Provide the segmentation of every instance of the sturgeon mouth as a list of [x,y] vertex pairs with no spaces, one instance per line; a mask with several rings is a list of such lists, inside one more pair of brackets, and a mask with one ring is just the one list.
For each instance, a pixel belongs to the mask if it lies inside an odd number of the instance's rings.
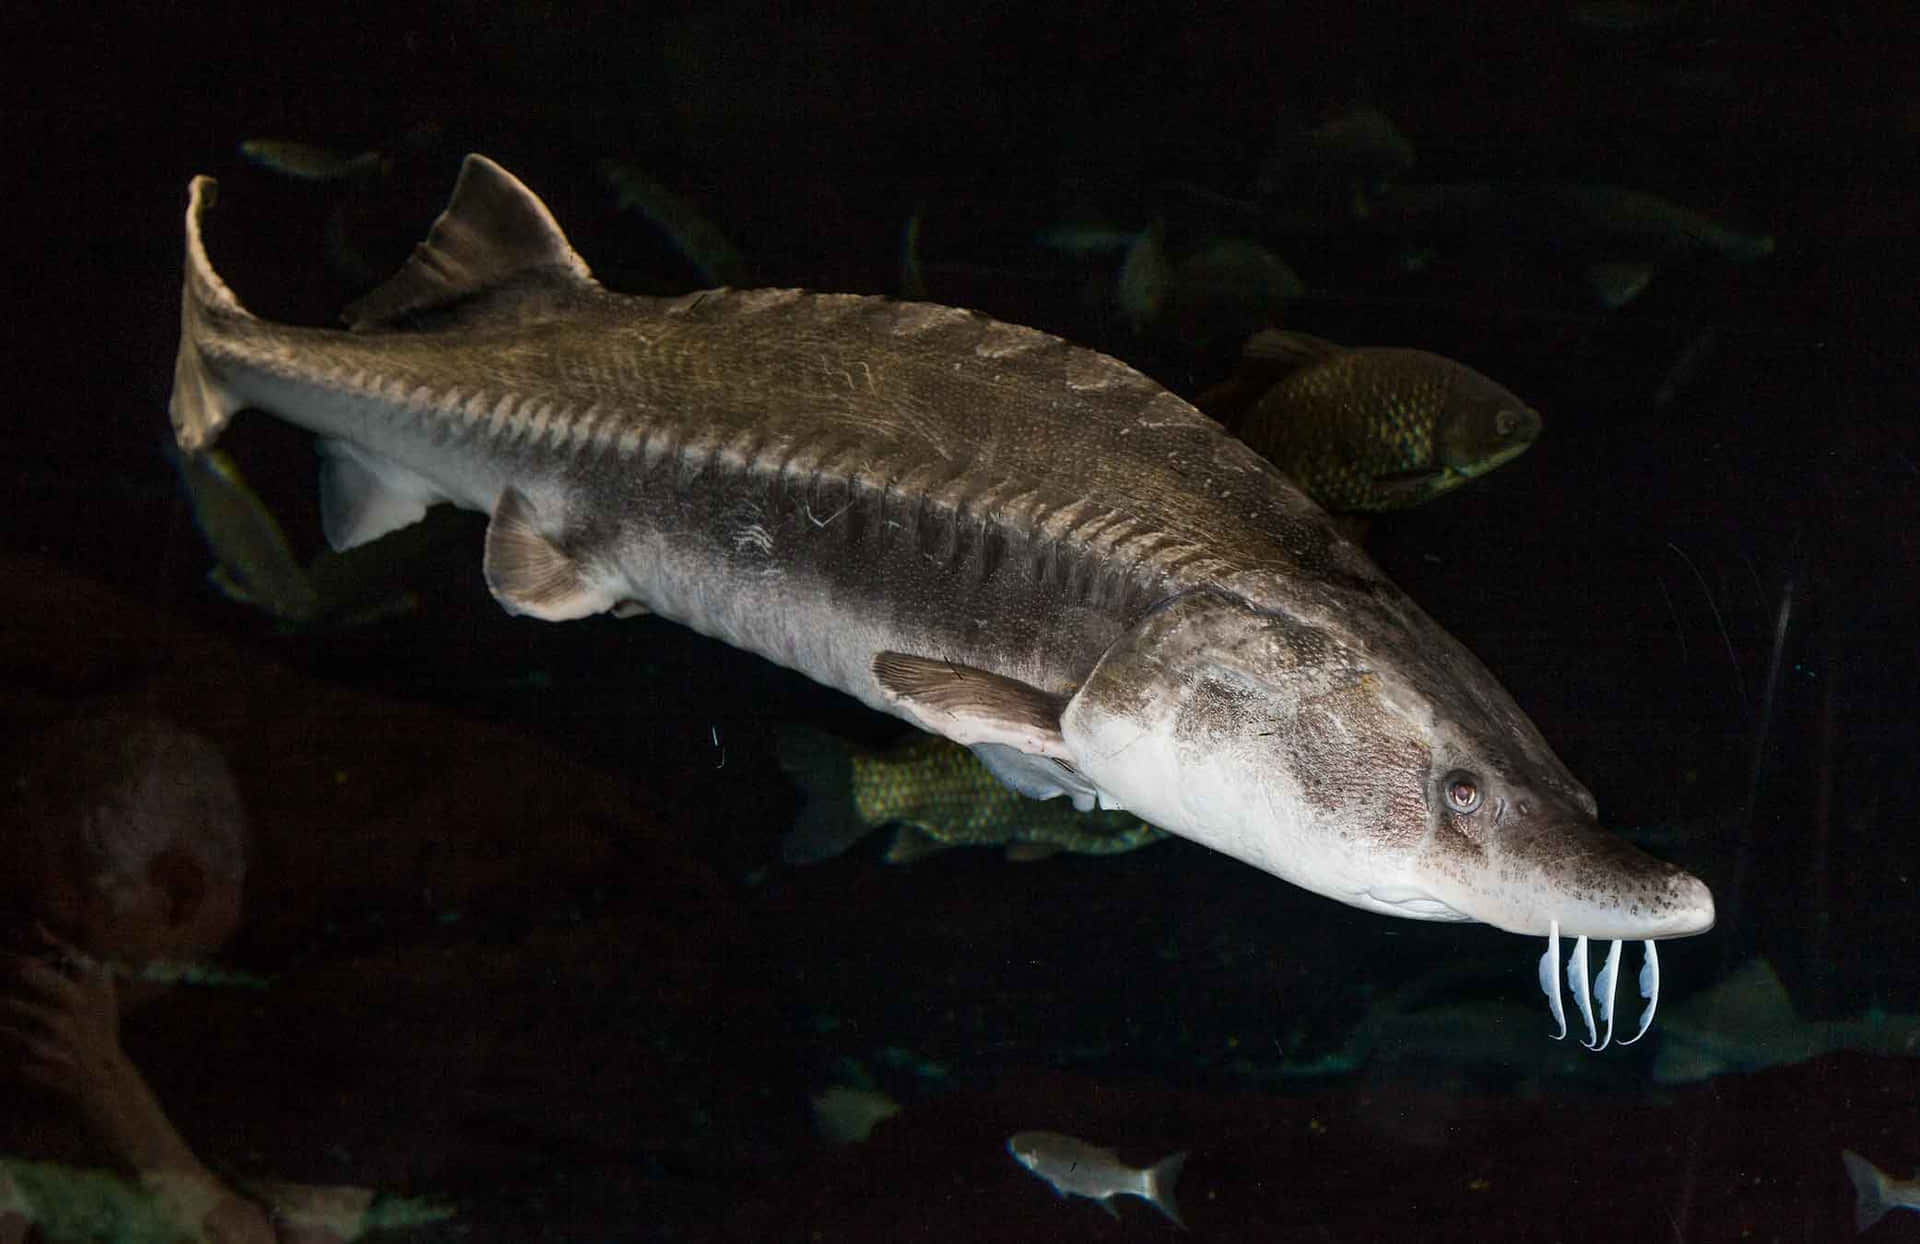
[[[1418,902],[1523,935],[1546,937],[1548,945],[1538,965],[1538,978],[1561,1040],[1567,1033],[1560,940],[1564,933],[1576,940],[1565,962],[1564,982],[1587,1032],[1582,1043],[1595,1052],[1612,1043],[1623,941],[1636,940],[1643,944],[1637,992],[1647,1001],[1633,1035],[1620,1042],[1629,1045],[1647,1033],[1657,1009],[1660,976],[1656,940],[1702,934],[1713,927],[1716,912],[1710,889],[1698,878],[1602,830],[1588,818],[1570,811],[1547,817],[1491,844],[1437,853],[1427,861],[1433,886]],[[1598,975],[1589,974],[1588,939],[1611,943]]]
[[1583,813],[1567,809],[1545,812],[1521,826],[1510,826],[1485,843],[1469,843],[1458,837],[1438,835],[1418,867],[1425,897],[1468,917],[1517,934],[1546,937],[1553,928],[1571,936],[1610,940],[1650,940],[1689,936],[1709,931],[1715,920],[1714,898],[1705,884],[1681,868],[1651,856],[1605,830]]

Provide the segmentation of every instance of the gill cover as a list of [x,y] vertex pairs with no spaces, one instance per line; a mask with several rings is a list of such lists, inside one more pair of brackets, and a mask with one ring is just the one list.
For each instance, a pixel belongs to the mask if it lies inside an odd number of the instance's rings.
[[1385,680],[1328,631],[1295,617],[1256,610],[1240,598],[1208,589],[1173,598],[1152,612],[1107,652],[1066,707],[1061,729],[1075,765],[1113,801],[1155,824],[1317,892],[1352,904],[1369,883],[1393,878],[1399,859],[1411,857],[1426,827],[1425,790],[1431,757]]

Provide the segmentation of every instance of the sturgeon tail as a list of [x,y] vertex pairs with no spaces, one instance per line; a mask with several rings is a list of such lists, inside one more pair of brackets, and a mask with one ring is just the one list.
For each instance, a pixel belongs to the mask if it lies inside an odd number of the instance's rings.
[[169,410],[179,449],[194,454],[211,447],[232,416],[244,403],[223,385],[216,369],[209,363],[204,346],[214,326],[221,320],[249,320],[253,318],[216,273],[207,256],[201,237],[201,218],[216,198],[216,182],[203,174],[191,180],[185,223],[186,250],[179,346]]

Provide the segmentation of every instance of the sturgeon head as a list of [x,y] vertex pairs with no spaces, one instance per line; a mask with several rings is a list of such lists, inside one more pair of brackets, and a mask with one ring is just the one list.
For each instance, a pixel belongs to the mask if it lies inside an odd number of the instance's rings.
[[1400,654],[1358,640],[1352,630],[1254,607],[1242,599],[1209,589],[1175,598],[1148,615],[1103,656],[1061,715],[1062,737],[1073,764],[1102,794],[1151,821],[1318,893],[1367,910],[1415,919],[1480,921],[1511,932],[1547,936],[1554,930],[1609,940],[1669,938],[1703,932],[1713,924],[1712,896],[1701,881],[1602,830],[1591,795],[1569,776],[1489,674],[1428,622]]
[[[1630,1042],[1645,1034],[1657,1005],[1659,974],[1655,940],[1704,932],[1715,920],[1712,896],[1703,882],[1603,831],[1591,796],[1564,769],[1490,673],[1407,602],[1380,612],[1371,627],[1315,622],[1210,589],[1165,602],[1105,653],[1061,714],[1061,740],[1074,768],[1102,793],[1146,819],[1318,893],[1367,910],[1416,919],[1474,921],[1548,940],[1538,979],[1565,1036],[1559,935],[1577,938],[1565,970],[1590,1050],[1612,1042],[1622,939],[1644,941],[1639,991],[1648,1001]],[[1612,942],[1599,975],[1588,981],[1587,938]]]

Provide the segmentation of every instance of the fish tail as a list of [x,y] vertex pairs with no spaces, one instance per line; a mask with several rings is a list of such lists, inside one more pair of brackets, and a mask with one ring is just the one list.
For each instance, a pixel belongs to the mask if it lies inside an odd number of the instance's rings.
[[801,786],[806,801],[793,826],[782,839],[782,857],[787,863],[801,866],[837,857],[875,827],[860,819],[854,797],[852,760],[848,745],[824,733],[797,726],[782,726],[777,733],[776,752],[780,767]]
[[1148,1169],[1144,1177],[1145,1197],[1175,1224],[1185,1230],[1186,1225],[1181,1216],[1175,1197],[1175,1186],[1188,1156],[1187,1151],[1179,1151],[1170,1155]]
[[1857,1196],[1855,1214],[1857,1229],[1863,1232],[1883,1218],[1891,1207],[1886,1194],[1886,1177],[1873,1163],[1852,1150],[1843,1150],[1841,1157],[1846,1170],[1855,1188]]
[[243,401],[226,388],[207,360],[204,347],[218,321],[252,318],[212,267],[201,238],[201,218],[217,196],[214,179],[200,175],[192,180],[185,222],[186,252],[182,299],[181,332],[169,409],[178,446],[191,454],[210,447]]

